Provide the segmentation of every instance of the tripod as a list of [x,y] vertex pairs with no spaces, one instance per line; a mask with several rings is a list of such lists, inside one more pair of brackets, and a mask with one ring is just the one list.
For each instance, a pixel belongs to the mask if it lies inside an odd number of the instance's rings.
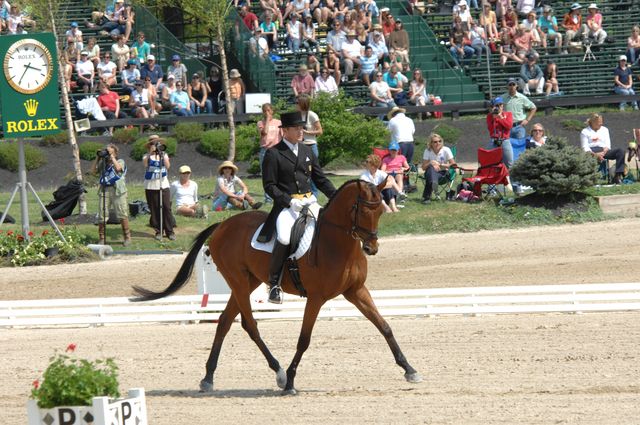
[[106,180],[107,172],[107,161],[106,156],[100,156],[100,162],[99,169],[101,170],[100,185],[101,196],[102,204],[102,221],[103,241],[99,241],[106,245],[106,225],[108,220],[107,217],[107,206],[106,197],[107,185],[105,184]]
[[582,61],[584,62],[588,60],[590,61],[593,60],[593,61],[597,60],[596,56],[593,53],[591,49],[591,42],[584,42],[583,44],[585,48],[585,52]]
[[161,144],[156,144],[156,152],[158,155],[160,163],[160,172],[158,173],[159,185],[159,204],[160,208],[159,212],[160,226],[160,241],[163,237],[163,220],[164,216],[163,211],[163,198],[162,179],[163,181],[162,174],[162,170],[164,166],[164,150],[160,149]]

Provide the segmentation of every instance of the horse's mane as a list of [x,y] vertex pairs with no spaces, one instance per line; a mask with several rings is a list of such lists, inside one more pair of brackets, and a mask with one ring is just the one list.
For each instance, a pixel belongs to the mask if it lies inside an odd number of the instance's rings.
[[348,186],[354,183],[359,183],[370,189],[372,193],[377,193],[377,187],[373,184],[369,182],[359,179],[351,179],[342,184],[336,191],[332,197],[328,201],[326,205],[322,208],[320,216],[329,209],[333,202],[338,196],[338,194],[342,191]]

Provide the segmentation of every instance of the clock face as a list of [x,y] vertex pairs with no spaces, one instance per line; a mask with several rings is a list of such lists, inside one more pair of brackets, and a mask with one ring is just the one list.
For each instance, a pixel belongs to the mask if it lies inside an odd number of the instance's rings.
[[10,46],[5,56],[4,63],[4,69],[5,77],[10,86],[15,90],[24,94],[33,94],[38,92],[47,86],[53,74],[53,63],[51,54],[45,45],[38,41],[33,39],[22,39]]

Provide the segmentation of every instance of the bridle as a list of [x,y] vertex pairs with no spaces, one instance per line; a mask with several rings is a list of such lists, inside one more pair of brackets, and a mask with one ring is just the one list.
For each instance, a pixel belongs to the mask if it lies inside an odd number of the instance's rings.
[[375,230],[370,230],[364,227],[360,226],[358,222],[359,214],[362,205],[370,209],[374,209],[380,206],[382,202],[382,197],[376,201],[370,201],[361,197],[360,194],[360,189],[361,185],[359,180],[358,182],[358,190],[359,188],[358,196],[352,207],[352,211],[354,212],[354,216],[350,233],[353,238],[361,240],[365,244],[370,241],[374,241],[378,239],[377,235],[378,233],[377,229]]

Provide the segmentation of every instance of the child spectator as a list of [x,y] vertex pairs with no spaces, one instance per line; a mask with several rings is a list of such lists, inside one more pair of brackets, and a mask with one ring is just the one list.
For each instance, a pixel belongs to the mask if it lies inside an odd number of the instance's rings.
[[244,210],[250,207],[253,209],[258,209],[262,206],[262,202],[256,202],[248,193],[248,188],[240,178],[236,175],[238,168],[230,161],[224,161],[218,168],[218,174],[216,190],[214,194],[213,206],[213,210],[218,211],[235,208]]
[[377,185],[386,182],[385,187],[382,191],[383,205],[385,212],[390,213],[399,211],[396,205],[396,201],[397,193],[401,191],[393,178],[389,178],[390,176],[380,169],[381,161],[377,155],[372,154],[367,157],[364,165],[366,170],[360,175],[360,180],[361,180]]

